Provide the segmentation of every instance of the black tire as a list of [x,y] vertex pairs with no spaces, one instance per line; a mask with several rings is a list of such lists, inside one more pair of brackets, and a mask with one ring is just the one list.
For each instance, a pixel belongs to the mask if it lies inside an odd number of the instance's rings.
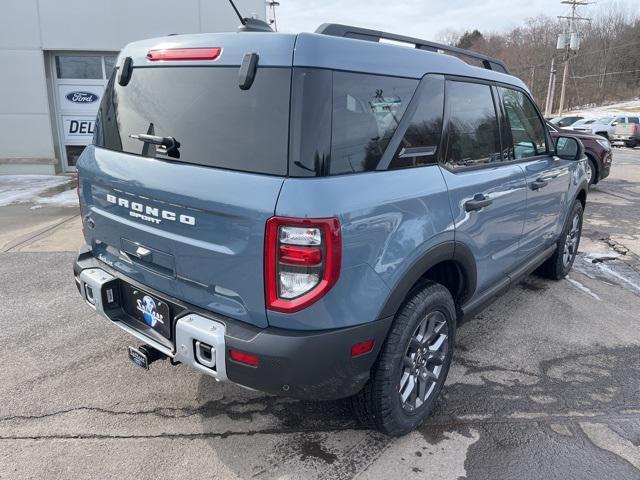
[[[565,277],[571,269],[578,251],[581,234],[583,218],[583,208],[581,202],[577,200],[573,207],[560,237],[557,243],[557,248],[553,255],[542,264],[537,271],[541,276],[555,280],[559,280]],[[565,254],[565,246],[569,252],[568,260]],[[576,225],[574,222],[577,217],[577,233],[574,232]]]
[[[427,282],[421,289],[413,293],[398,312],[372,371],[371,377],[361,392],[351,398],[351,405],[358,420],[365,425],[373,427],[386,434],[396,436],[405,434],[415,429],[431,414],[447,376],[452,358],[456,327],[456,311],[452,296],[446,288],[439,284]],[[408,394],[407,402],[403,403],[400,392],[406,393],[410,385],[417,395]],[[420,392],[426,394],[423,402],[418,397]],[[422,332],[423,343],[417,340]],[[412,367],[408,366],[407,362],[413,362]]]
[[591,175],[589,176],[589,180],[588,182],[590,188],[596,181],[598,174],[598,170],[596,164],[594,160],[591,156],[587,155],[587,162],[589,167],[591,171]]

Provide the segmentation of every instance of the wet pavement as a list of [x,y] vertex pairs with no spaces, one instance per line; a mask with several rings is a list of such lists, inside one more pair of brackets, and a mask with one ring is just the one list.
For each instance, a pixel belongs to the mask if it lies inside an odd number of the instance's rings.
[[[270,396],[219,383],[185,367],[156,362],[148,373],[132,365],[126,359],[126,346],[132,343],[129,337],[93,314],[80,300],[70,275],[79,228],[74,210],[43,208],[30,212],[28,206],[0,207],[0,232],[22,232],[8,237],[0,261],[0,478],[295,478],[564,479],[640,479],[640,150],[616,150],[612,175],[590,193],[579,257],[568,279],[554,283],[532,275],[458,330],[455,359],[445,389],[432,418],[418,430],[402,438],[390,438],[356,425],[345,402],[303,402]],[[56,227],[42,231],[46,222]]]

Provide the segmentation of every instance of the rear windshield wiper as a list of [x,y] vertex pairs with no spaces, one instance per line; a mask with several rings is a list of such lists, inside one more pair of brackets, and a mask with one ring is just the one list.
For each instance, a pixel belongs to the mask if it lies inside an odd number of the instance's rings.
[[147,144],[152,144],[160,146],[159,152],[173,158],[180,158],[179,147],[180,149],[180,143],[174,137],[168,136],[163,137],[147,134],[130,134],[128,137],[139,140]]

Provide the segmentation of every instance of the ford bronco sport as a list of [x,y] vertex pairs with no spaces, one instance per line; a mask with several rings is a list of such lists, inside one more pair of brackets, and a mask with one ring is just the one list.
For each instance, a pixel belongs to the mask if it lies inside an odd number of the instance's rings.
[[261,391],[303,399],[324,400],[349,397],[359,419],[390,435],[404,434],[419,425],[429,415],[445,381],[452,359],[456,328],[519,279],[536,269],[553,279],[563,278],[572,266],[578,247],[587,192],[584,149],[578,140],[560,136],[555,147],[546,126],[525,85],[495,59],[425,41],[353,27],[325,24],[314,35],[255,32],[171,36],[132,43],[122,50],[100,106],[93,144],[85,149],[78,163],[78,185],[85,242],[73,267],[79,292],[92,308],[143,344],[128,351],[132,360],[145,368],[159,357],[186,364],[211,377]]

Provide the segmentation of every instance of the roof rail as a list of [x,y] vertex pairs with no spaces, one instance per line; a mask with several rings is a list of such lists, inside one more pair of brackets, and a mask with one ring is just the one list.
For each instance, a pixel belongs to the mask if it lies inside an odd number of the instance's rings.
[[414,45],[414,48],[433,52],[446,53],[459,57],[465,57],[480,60],[485,69],[492,70],[502,73],[510,74],[509,70],[503,62],[497,59],[475,52],[447,45],[411,37],[346,25],[325,23],[319,26],[315,33],[333,36],[357,39],[376,42],[380,42],[380,40],[388,40],[405,44]]

